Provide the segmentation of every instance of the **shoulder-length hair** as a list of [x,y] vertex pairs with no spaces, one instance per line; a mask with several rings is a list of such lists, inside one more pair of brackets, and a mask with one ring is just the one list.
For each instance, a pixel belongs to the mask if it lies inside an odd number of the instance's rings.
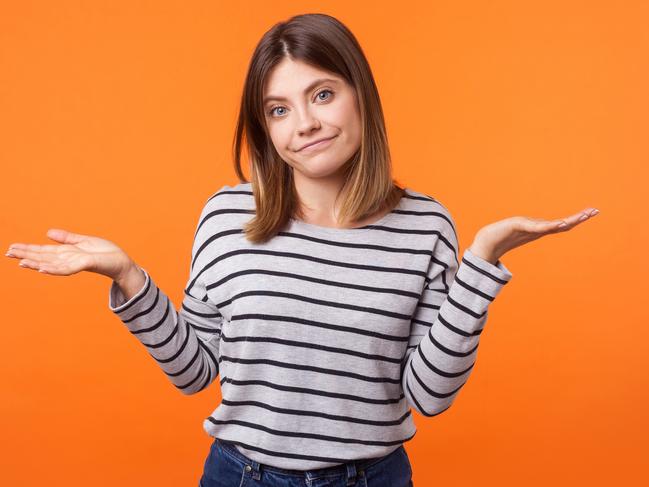
[[338,217],[343,226],[366,218],[378,211],[393,210],[406,191],[392,177],[392,167],[381,101],[369,64],[357,40],[350,30],[334,17],[325,14],[313,13],[297,15],[276,24],[264,34],[255,49],[248,67],[243,89],[233,145],[235,171],[241,182],[249,182],[244,176],[241,165],[244,142],[248,153],[254,198],[256,207],[255,216],[246,223],[244,230],[247,240],[257,243],[266,241],[281,231],[291,218],[304,218],[294,184],[292,168],[277,153],[267,131],[263,103],[263,91],[268,76],[272,69],[286,57],[294,61],[301,61],[339,76],[355,89],[361,117],[362,135],[359,149],[345,165],[345,183],[338,196],[342,198]]

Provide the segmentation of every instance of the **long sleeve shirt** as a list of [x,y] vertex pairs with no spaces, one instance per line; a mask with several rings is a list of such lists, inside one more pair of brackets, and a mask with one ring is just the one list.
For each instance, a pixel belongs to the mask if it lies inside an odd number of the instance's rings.
[[127,301],[114,280],[110,286],[109,307],[146,349],[174,386],[187,395],[204,390],[219,376],[222,402],[202,423],[208,435],[234,443],[239,452],[260,463],[285,469],[306,470],[329,467],[353,460],[387,455],[417,433],[411,410],[429,418],[450,408],[475,365],[479,340],[487,319],[489,306],[513,274],[499,261],[494,265],[466,249],[459,260],[456,227],[448,210],[438,200],[408,188],[396,208],[375,223],[357,228],[323,227],[295,219],[265,244],[253,244],[244,237],[243,226],[256,212],[251,182],[223,187],[207,199],[196,226],[188,281],[179,311],[144,268],[145,285]]

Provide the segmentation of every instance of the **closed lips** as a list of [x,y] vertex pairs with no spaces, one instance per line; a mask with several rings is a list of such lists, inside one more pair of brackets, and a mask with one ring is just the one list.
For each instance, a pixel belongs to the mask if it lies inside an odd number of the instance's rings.
[[334,138],[336,136],[332,136],[334,137],[325,138],[314,141],[300,148],[299,151],[300,151],[306,148],[319,142],[320,142]]

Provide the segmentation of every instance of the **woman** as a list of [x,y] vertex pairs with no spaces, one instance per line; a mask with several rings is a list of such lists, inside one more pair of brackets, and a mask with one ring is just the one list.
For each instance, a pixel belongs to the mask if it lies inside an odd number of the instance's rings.
[[[449,409],[473,368],[489,305],[512,276],[499,259],[509,250],[546,235],[566,231],[598,211],[590,208],[562,220],[513,217],[482,227],[459,261],[455,224],[449,212],[437,199],[394,183],[380,99],[368,64],[353,34],[335,18],[321,14],[299,15],[272,27],[261,39],[248,67],[234,145],[235,167],[241,182],[234,186],[225,185],[207,200],[196,226],[188,284],[179,313],[147,272],[115,244],[99,238],[51,228],[47,236],[63,245],[12,245],[7,255],[21,259],[21,266],[56,275],[69,275],[86,270],[111,277],[110,307],[145,347],[173,383],[185,395],[202,391],[219,375],[223,401],[204,422],[204,430],[214,438],[199,485],[207,486],[281,486],[350,485],[398,487],[412,485],[412,469],[403,444],[416,434],[411,409],[430,417]],[[241,152],[246,143],[252,179],[248,183],[241,168]]]

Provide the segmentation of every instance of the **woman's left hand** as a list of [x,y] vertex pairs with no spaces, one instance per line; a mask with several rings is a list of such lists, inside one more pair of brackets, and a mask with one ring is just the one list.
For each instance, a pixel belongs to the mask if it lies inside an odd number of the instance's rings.
[[[508,251],[546,235],[568,231],[596,214],[600,211],[591,207],[563,219],[548,220],[519,216],[509,218],[487,225],[478,231],[470,248],[473,253],[495,265],[501,256]],[[566,224],[562,226],[558,226],[562,223]]]

